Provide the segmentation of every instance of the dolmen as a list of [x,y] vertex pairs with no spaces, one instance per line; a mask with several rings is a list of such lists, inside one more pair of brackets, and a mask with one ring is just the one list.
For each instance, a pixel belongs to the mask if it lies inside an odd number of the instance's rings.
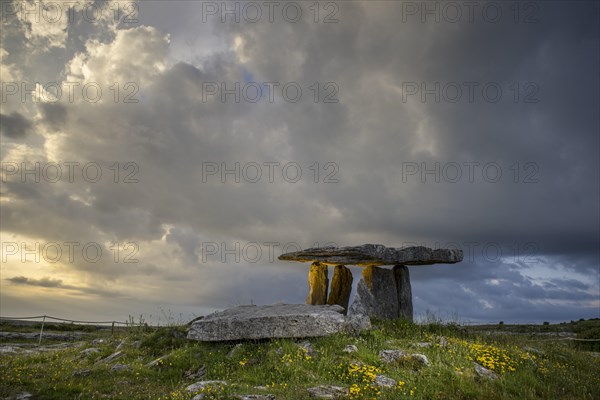
[[[312,263],[308,276],[309,290],[306,303],[315,306],[327,304],[342,306],[347,314],[367,316],[371,318],[386,319],[404,318],[413,321],[412,293],[408,266],[457,263],[463,260],[463,251],[456,249],[433,249],[422,246],[391,248],[376,244],[365,244],[360,246],[311,248],[301,251],[282,254],[278,259],[282,260]],[[353,280],[352,272],[345,265],[354,265],[363,267],[362,278],[358,283],[355,298],[351,306],[348,306]],[[328,275],[328,266],[335,266],[330,289]],[[389,270],[380,266],[394,266]]]
[[[311,248],[302,251],[283,254],[278,258],[285,261],[312,262],[308,276],[309,292],[305,304],[245,305],[217,312],[191,321],[187,336],[189,340],[208,341],[229,341],[280,338],[304,338],[326,336],[336,333],[356,334],[371,328],[371,318],[384,319],[404,318],[413,321],[412,297],[408,266],[443,263],[450,264],[462,261],[463,255],[462,250],[439,249],[435,250],[425,247],[388,248],[382,245],[365,244],[360,246]],[[352,305],[348,307],[354,277],[346,265],[354,265],[364,267]],[[329,288],[328,266],[334,266],[333,279]],[[391,269],[381,267],[391,265]]]

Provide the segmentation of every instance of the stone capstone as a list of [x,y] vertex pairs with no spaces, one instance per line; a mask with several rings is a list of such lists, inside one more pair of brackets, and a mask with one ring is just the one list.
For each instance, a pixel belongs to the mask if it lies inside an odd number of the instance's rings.
[[454,249],[432,249],[427,247],[421,246],[398,248],[389,248],[385,246],[376,244],[366,244],[358,246],[310,248],[302,251],[286,253],[278,257],[282,260],[304,262],[319,262],[330,265],[346,265],[369,266],[394,265],[428,265],[442,263],[456,263],[463,260],[463,254],[462,250]]
[[188,332],[187,338],[192,340],[207,341],[224,341],[254,339],[281,338],[301,338],[327,336],[339,332],[355,334],[370,328],[370,319],[364,315],[344,316],[342,306],[334,305],[277,304],[260,306],[252,305],[240,306],[219,312],[214,313],[196,321],[192,324]]

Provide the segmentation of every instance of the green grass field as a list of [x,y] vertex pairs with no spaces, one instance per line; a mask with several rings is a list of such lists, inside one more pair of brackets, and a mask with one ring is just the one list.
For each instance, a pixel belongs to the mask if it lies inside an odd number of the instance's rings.
[[[69,326],[64,329],[86,331],[86,336],[70,348],[40,352],[0,353],[0,398],[9,398],[23,392],[30,392],[38,399],[190,399],[202,392],[206,399],[229,399],[236,395],[271,394],[277,399],[301,400],[310,398],[307,388],[322,385],[343,386],[349,390],[346,398],[361,399],[600,399],[600,342],[564,340],[552,332],[575,332],[578,338],[600,339],[600,320],[588,320],[554,325],[498,325],[462,326],[455,324],[430,323],[418,325],[400,321],[375,322],[374,329],[359,336],[340,335],[310,339],[312,353],[303,349],[298,340],[281,340],[235,343],[205,343],[191,342],[185,339],[185,326],[154,328],[136,326],[115,331]],[[377,355],[385,349],[400,349],[425,355],[432,365],[425,366],[410,357],[386,364]],[[189,393],[185,387],[199,380],[222,380],[229,384],[209,386],[205,389]],[[475,372],[474,361],[499,375],[496,381],[481,377]],[[380,374],[397,381],[394,387],[380,388],[374,380]],[[122,355],[110,363],[97,362],[113,353],[123,340]],[[203,378],[189,379],[185,376],[203,368]],[[353,344],[359,350],[354,353],[343,352],[344,347]],[[99,348],[99,352],[84,355],[81,351],[91,347]],[[118,371],[111,370],[115,363],[131,367]],[[24,340],[9,339],[2,342],[5,347]],[[151,367],[145,364],[166,355],[162,361]],[[36,326],[16,329],[35,331]],[[102,338],[104,342],[92,344],[92,340]],[[11,327],[3,324],[2,331],[10,331]],[[432,343],[426,347],[416,345],[424,342]],[[45,339],[42,346],[54,343]],[[31,350],[38,341],[31,340]],[[57,323],[52,331],[62,328]]]

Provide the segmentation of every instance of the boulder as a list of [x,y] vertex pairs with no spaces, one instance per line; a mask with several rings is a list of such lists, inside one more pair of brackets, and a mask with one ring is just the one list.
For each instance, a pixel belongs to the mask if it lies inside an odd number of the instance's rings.
[[384,388],[392,388],[396,386],[397,385],[397,381],[384,375],[376,375],[374,383],[378,386]]
[[319,262],[330,265],[347,265],[370,266],[393,265],[428,265],[442,263],[456,263],[462,261],[463,257],[463,250],[453,249],[432,249],[427,247],[421,246],[398,248],[389,248],[382,245],[374,244],[365,244],[359,246],[310,248],[302,251],[286,253],[279,256],[280,260],[296,261],[301,262]]
[[207,341],[223,341],[265,339],[272,338],[301,338],[325,336],[340,332],[351,333],[355,334],[370,327],[370,319],[364,315],[344,316],[342,307],[337,305],[278,304],[261,306],[251,305],[239,306],[234,308],[214,313],[194,322],[189,329],[187,338],[192,340]]
[[351,271],[346,267],[342,265],[335,265],[334,274],[331,284],[330,292],[327,304],[333,305],[336,304],[344,307],[346,313],[347,313],[349,300],[352,288],[353,277]]
[[358,282],[355,298],[350,308],[350,314],[355,315],[365,315],[369,317],[381,319],[394,319],[398,317],[398,295],[395,278],[394,270],[370,266],[363,269],[363,278]]
[[479,377],[491,380],[496,380],[498,379],[498,375],[492,371],[486,368],[479,364],[474,362],[475,371]]
[[395,362],[399,360],[413,360],[419,363],[420,365],[428,367],[432,365],[425,355],[417,353],[412,353],[412,354],[402,350],[383,350],[379,352],[379,357],[382,361],[387,363],[391,363]]
[[312,305],[323,305],[327,303],[327,296],[329,280],[328,279],[328,270],[327,265],[315,262],[311,265],[308,277],[309,291],[306,301],[307,304]]
[[379,357],[383,362],[390,363],[394,362],[397,360],[405,358],[410,356],[410,354],[402,350],[383,350],[379,352]]
[[393,270],[397,292],[398,306],[398,317],[403,318],[411,322],[413,321],[413,313],[412,294],[409,271],[407,267],[403,265],[395,265]]

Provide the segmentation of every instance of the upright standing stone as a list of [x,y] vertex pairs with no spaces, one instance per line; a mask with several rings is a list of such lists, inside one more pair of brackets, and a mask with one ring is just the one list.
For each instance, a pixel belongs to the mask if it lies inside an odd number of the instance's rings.
[[325,305],[327,302],[327,296],[329,280],[328,279],[328,272],[327,265],[319,262],[312,263],[308,277],[309,291],[306,301],[307,304],[312,305]]
[[398,317],[398,297],[396,285],[396,281],[393,270],[370,266],[363,269],[363,277],[358,283],[356,296],[354,301],[350,308],[350,314],[361,314],[380,319],[394,319]]
[[393,268],[397,290],[399,317],[407,320],[411,322],[413,321],[413,315],[412,294],[410,281],[409,270],[405,265],[395,265]]
[[342,306],[345,310],[344,314],[347,314],[348,310],[348,305],[351,292],[353,279],[352,272],[346,267],[342,265],[337,265],[334,270],[328,302],[331,305],[336,304]]

